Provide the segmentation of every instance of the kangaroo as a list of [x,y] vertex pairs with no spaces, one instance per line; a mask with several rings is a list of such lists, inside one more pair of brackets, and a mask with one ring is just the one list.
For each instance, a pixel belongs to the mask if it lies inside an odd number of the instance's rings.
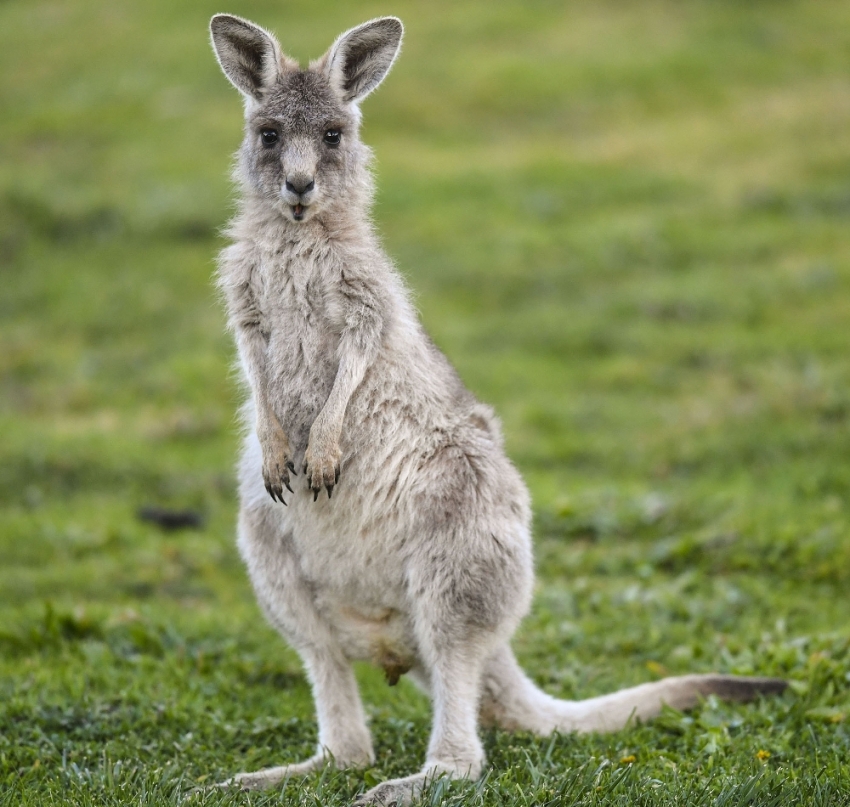
[[234,173],[242,196],[228,231],[233,243],[220,254],[218,278],[250,394],[244,413],[247,434],[239,466],[238,545],[266,618],[300,654],[312,687],[318,718],[318,749],[308,760],[236,775],[221,786],[262,789],[325,766],[367,766],[374,761],[373,746],[350,662],[369,659],[384,670],[391,685],[406,673],[431,695],[434,721],[424,767],[416,774],[382,783],[362,795],[357,804],[409,804],[435,776],[478,778],[485,762],[478,723],[547,735],[553,732],[609,732],[658,714],[664,703],[683,710],[709,694],[740,701],[783,690],[784,680],[713,674],[677,676],[582,701],[557,700],[537,688],[519,667],[508,641],[531,604],[533,576],[529,495],[518,472],[505,455],[499,422],[491,408],[477,401],[422,328],[403,282],[381,246],[368,217],[373,193],[369,149],[359,141],[360,102],[380,84],[398,55],[404,29],[397,17],[376,18],[342,34],[323,56],[302,70],[268,31],[237,16],[218,14],[211,21],[212,44],[223,72],[244,98],[245,134]]

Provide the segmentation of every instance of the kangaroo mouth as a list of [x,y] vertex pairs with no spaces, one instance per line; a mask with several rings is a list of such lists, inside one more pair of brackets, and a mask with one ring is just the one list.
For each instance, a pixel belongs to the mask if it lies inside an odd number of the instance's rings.
[[291,205],[291,207],[293,218],[297,221],[303,221],[305,214],[305,208],[302,204]]

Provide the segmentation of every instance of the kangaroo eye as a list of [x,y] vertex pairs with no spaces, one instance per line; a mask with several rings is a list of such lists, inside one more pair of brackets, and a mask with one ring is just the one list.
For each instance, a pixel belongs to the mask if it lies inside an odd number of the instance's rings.
[[324,135],[324,141],[327,145],[335,147],[339,145],[341,140],[341,132],[337,130],[332,129],[326,131]]
[[279,136],[276,130],[270,129],[265,129],[261,131],[261,139],[264,146],[272,146],[278,142]]

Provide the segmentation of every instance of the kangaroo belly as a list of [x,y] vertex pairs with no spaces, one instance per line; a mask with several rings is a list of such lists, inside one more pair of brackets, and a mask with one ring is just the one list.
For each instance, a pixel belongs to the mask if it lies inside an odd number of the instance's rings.
[[401,676],[416,664],[417,653],[408,616],[393,608],[366,606],[356,606],[340,603],[326,603],[320,607],[328,621],[333,625],[343,650],[350,659],[368,661],[383,669],[389,683],[394,686]]
[[[343,651],[349,659],[368,661],[384,669],[389,682],[393,684],[414,665],[418,656],[404,574],[404,561],[397,549],[398,534],[383,536],[380,531],[345,529],[353,526],[332,518],[316,517],[314,512],[312,523],[297,530],[295,542],[300,558],[300,566],[314,593],[314,603],[322,618],[331,625]],[[309,496],[308,505],[320,505]],[[327,508],[334,516],[339,512]],[[336,504],[326,499],[324,504]]]

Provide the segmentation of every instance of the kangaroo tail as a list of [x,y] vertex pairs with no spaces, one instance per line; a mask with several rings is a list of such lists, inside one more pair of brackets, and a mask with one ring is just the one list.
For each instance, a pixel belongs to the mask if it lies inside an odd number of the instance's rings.
[[546,736],[556,730],[567,732],[608,732],[620,729],[636,718],[643,721],[658,715],[665,704],[677,709],[687,709],[697,704],[701,698],[713,694],[725,700],[750,701],[761,695],[781,693],[788,684],[782,679],[713,674],[695,674],[667,678],[581,701],[560,700],[548,695],[535,686],[519,666],[509,646],[503,645],[491,658],[484,672],[481,708],[481,722],[510,730],[523,730]]

